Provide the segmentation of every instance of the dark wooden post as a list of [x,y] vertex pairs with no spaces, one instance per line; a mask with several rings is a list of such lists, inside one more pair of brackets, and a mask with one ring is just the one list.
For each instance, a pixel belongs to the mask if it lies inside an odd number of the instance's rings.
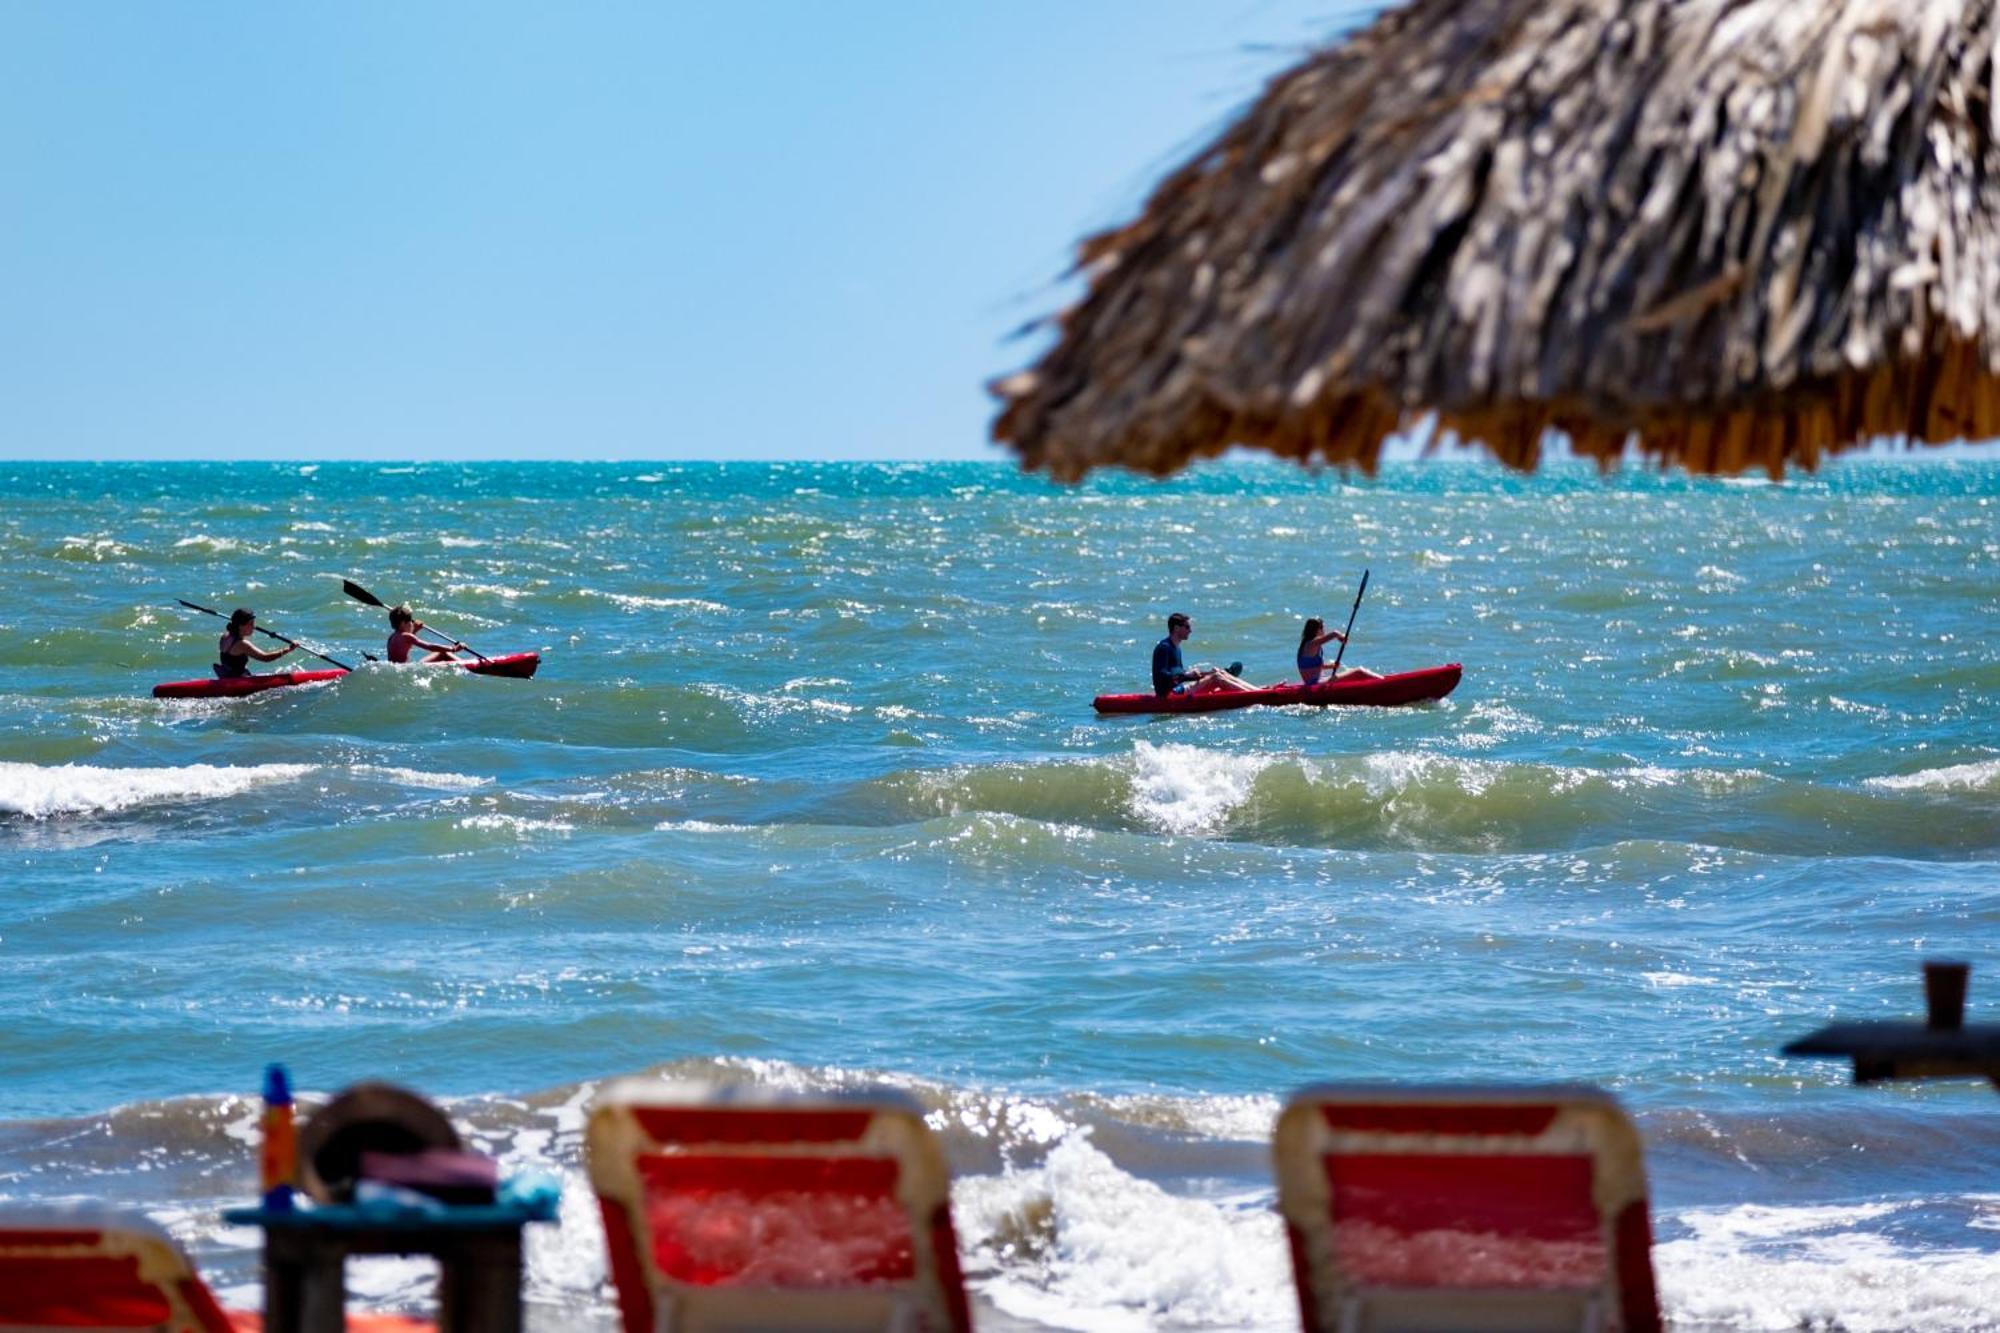
[[1837,1056],[1850,1058],[1856,1084],[1892,1079],[1984,1077],[2000,1090],[2000,1023],[1968,1024],[1963,1021],[1970,963],[1935,960],[1925,962],[1926,1022],[1880,1021],[1835,1023],[1785,1046],[1782,1053],[1795,1056]]

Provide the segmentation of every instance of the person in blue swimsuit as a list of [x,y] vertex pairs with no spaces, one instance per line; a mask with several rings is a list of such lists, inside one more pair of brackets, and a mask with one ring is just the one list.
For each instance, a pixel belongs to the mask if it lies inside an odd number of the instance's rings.
[[1213,668],[1190,670],[1185,665],[1179,646],[1191,636],[1191,620],[1184,612],[1174,612],[1167,620],[1168,635],[1154,647],[1152,662],[1153,687],[1157,696],[1181,693],[1204,693],[1219,690],[1250,690],[1254,688],[1230,671]]
[[[1346,642],[1345,635],[1338,631],[1327,630],[1322,619],[1315,617],[1305,620],[1297,657],[1297,666],[1304,685],[1311,686],[1318,684],[1327,669],[1323,653],[1324,645],[1330,641]],[[1337,679],[1381,679],[1379,674],[1356,666],[1341,666],[1335,675]]]

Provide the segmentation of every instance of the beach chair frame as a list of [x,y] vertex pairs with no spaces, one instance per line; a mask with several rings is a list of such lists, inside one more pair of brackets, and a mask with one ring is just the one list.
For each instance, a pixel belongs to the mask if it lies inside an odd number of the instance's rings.
[[[1561,1328],[1586,1333],[1660,1333],[1661,1323],[1651,1258],[1650,1220],[1641,1143],[1636,1130],[1611,1095],[1591,1086],[1334,1085],[1307,1087],[1292,1097],[1279,1117],[1274,1144],[1280,1211],[1287,1229],[1304,1329],[1309,1333],[1378,1333],[1477,1327],[1497,1333]],[[1604,1270],[1594,1290],[1578,1291],[1367,1284],[1354,1279],[1339,1251],[1327,1157],[1345,1155],[1585,1156],[1591,1164],[1590,1187],[1601,1231]]]
[[[177,1243],[161,1227],[137,1212],[89,1206],[0,1210],[0,1286],[0,1327],[86,1329],[94,1327],[157,1330],[161,1333],[231,1333],[232,1323]],[[122,1322],[79,1323],[74,1307],[59,1321],[55,1305],[44,1307],[40,1324],[31,1317],[37,1271],[47,1278],[46,1292],[64,1281],[72,1292],[94,1287],[102,1315]],[[121,1287],[128,1295],[122,1314],[111,1298]],[[143,1290],[153,1298],[134,1305],[131,1294]],[[5,1322],[18,1317],[28,1322]]]
[[[628,1079],[606,1086],[594,1103],[585,1136],[589,1176],[600,1203],[624,1333],[689,1333],[743,1329],[893,1329],[903,1333],[970,1333],[970,1319],[949,1209],[949,1172],[936,1139],[925,1124],[921,1107],[903,1094],[886,1090],[807,1096],[753,1089]],[[747,1169],[766,1171],[790,1157],[810,1171],[831,1163],[893,1163],[894,1194],[909,1225],[914,1270],[906,1279],[864,1285],[802,1288],[702,1285],[676,1280],[653,1263],[654,1239],[648,1229],[644,1175],[649,1165],[694,1160],[725,1163],[741,1157]]]

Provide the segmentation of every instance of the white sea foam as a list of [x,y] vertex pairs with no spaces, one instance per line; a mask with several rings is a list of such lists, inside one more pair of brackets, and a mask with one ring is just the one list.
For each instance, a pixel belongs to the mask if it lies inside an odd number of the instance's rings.
[[478,583],[454,583],[447,586],[445,591],[451,596],[474,595],[497,597],[510,602],[526,595],[522,590],[503,585]]
[[1296,1310],[1279,1219],[1259,1196],[1222,1200],[1178,1196],[1122,1170],[1080,1131],[1065,1137],[1038,1166],[961,1180],[954,1186],[952,1206],[974,1269],[992,1272],[975,1284],[1003,1312],[1059,1328],[1116,1331],[1178,1326],[1244,1328],[1284,1327]]
[[574,825],[561,820],[539,819],[500,813],[486,813],[462,818],[456,823],[459,828],[473,830],[507,832],[520,836],[543,832],[566,834],[574,831]]
[[1724,983],[1717,979],[1670,971],[1648,971],[1640,974],[1642,979],[1656,989],[1717,986]]
[[1467,795],[1481,795],[1499,778],[1507,772],[1508,766],[1502,763],[1417,752],[1386,751],[1368,754],[1364,759],[1364,780],[1370,797],[1391,799],[1403,793],[1433,784],[1440,778],[1448,779]]
[[[582,1171],[568,1171],[562,1175],[558,1226],[530,1226],[525,1233],[526,1294],[533,1300],[562,1308],[601,1300],[607,1272],[607,1260],[603,1243],[603,1220],[590,1182]],[[525,1164],[533,1169],[543,1169],[530,1156]],[[607,1320],[601,1327],[616,1327]]]
[[313,764],[271,764],[240,766],[194,765],[153,768],[115,768],[75,764],[52,766],[12,762],[0,763],[0,814],[37,819],[112,813],[137,807],[200,802],[233,797],[256,788],[293,782],[317,773],[347,773],[359,779],[385,780],[401,786],[442,790],[465,790],[489,784],[490,778],[447,771],[429,771],[370,765],[335,767]]
[[1002,1094],[975,1094],[954,1096],[946,1108],[929,1113],[927,1123],[935,1130],[958,1128],[1000,1144],[1004,1150],[1029,1145],[1055,1145],[1077,1129],[1052,1105],[1032,1098]]
[[225,553],[242,549],[242,543],[231,537],[219,537],[208,534],[197,533],[178,540],[174,544],[176,548],[198,548],[216,553]]
[[633,612],[651,609],[684,609],[714,612],[726,612],[732,609],[725,604],[699,597],[665,597],[620,593],[591,589],[581,589],[582,595],[601,597],[627,611]]
[[[1168,1327],[1259,1329],[1295,1327],[1292,1281],[1280,1226],[1264,1191],[1219,1198],[1174,1194],[1122,1170],[1078,1131],[1067,1136],[1035,1167],[960,1179],[953,1189],[954,1212],[976,1287],[1005,1313],[1060,1328],[1108,1331]],[[1696,1234],[1655,1248],[1663,1306],[1674,1324],[1746,1330],[1836,1328],[1853,1333],[1948,1333],[1992,1327],[1992,1293],[2000,1290],[2000,1255],[1970,1248],[1909,1250],[1879,1228],[1909,1204],[1779,1208],[1754,1205],[1691,1212],[1680,1217]]]
[[1132,757],[1133,774],[1129,806],[1134,816],[1170,834],[1196,836],[1219,832],[1232,812],[1249,798],[1258,775],[1273,762],[1267,756],[1233,755],[1180,743],[1157,744],[1136,741]]
[[0,763],[0,813],[34,819],[109,813],[144,806],[214,800],[235,796],[257,787],[294,781],[315,771],[315,764],[268,764],[244,766],[193,765],[153,768],[112,768],[74,764],[47,766],[17,762]]
[[701,692],[728,702],[747,720],[788,714],[817,713],[833,716],[849,716],[859,711],[858,706],[812,695],[800,696],[751,692],[728,686],[699,684],[694,687]]
[[1985,793],[2000,792],[2000,759],[1921,770],[1908,774],[1880,776],[1866,780],[1863,785],[1877,789],[1894,790],[1978,792]]
[[1542,724],[1528,714],[1506,703],[1494,701],[1481,701],[1474,704],[1467,715],[1468,722],[1487,726],[1495,739],[1534,734],[1542,730]]
[[1656,1245],[1655,1256],[1663,1303],[1676,1322],[1747,1329],[1839,1328],[1850,1333],[1991,1329],[2000,1285],[2000,1254],[1967,1248],[1912,1251],[1879,1227],[1910,1204],[1875,1203],[1849,1206],[1774,1207],[1748,1204],[1731,1208],[1693,1211],[1679,1217],[1695,1234]]
[[68,536],[61,539],[58,549],[63,552],[80,552],[92,560],[117,559],[131,554],[131,548],[114,539],[106,537],[95,538]]
[[465,790],[490,784],[494,780],[488,777],[445,771],[430,771],[388,766],[354,765],[348,770],[358,776],[381,777],[405,786],[443,790]]
[[782,692],[791,693],[803,690],[818,690],[845,686],[852,683],[845,679],[831,676],[805,676],[788,680],[780,687]]
[[1277,1098],[1264,1095],[1215,1095],[1189,1098],[1135,1095],[1107,1098],[1104,1105],[1118,1117],[1140,1124],[1158,1124],[1170,1130],[1216,1140],[1254,1142],[1270,1140],[1281,1108]]

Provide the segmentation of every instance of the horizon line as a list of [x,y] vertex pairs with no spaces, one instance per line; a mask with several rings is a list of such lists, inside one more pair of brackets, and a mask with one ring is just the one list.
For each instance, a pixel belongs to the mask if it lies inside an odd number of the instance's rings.
[[[1029,477],[1042,476],[1009,458],[884,456],[831,458],[804,456],[744,458],[708,457],[589,457],[493,456],[465,458],[373,457],[336,456],[283,458],[173,457],[116,456],[93,458],[0,455],[0,466],[35,465],[86,467],[120,465],[318,467],[327,466],[390,467],[449,467],[529,465],[582,466],[892,466],[969,465],[1011,469]],[[2000,462],[2000,440],[1924,446],[1871,446],[1820,458],[1817,469],[1859,463]],[[1220,466],[1235,465],[1294,469],[1306,472],[1366,473],[1358,463],[1296,460],[1243,449],[1220,457],[1194,460],[1174,475]],[[1512,470],[1484,450],[1460,449],[1426,456],[1415,453],[1382,458],[1377,465],[1482,466]],[[1619,460],[1609,472],[1632,470],[1686,472],[1637,455]],[[1566,451],[1550,450],[1537,465],[1598,465]],[[1101,474],[1164,481],[1173,480],[1109,464],[1097,470]],[[1808,468],[1789,468],[1786,475],[1809,474]]]

